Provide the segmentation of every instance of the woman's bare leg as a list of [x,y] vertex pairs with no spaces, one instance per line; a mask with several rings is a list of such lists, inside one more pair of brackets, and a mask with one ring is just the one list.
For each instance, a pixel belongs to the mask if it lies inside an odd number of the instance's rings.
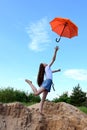
[[46,89],[43,93],[42,98],[40,104],[39,111],[41,115],[42,113],[44,102],[47,96],[48,92]]
[[36,94],[36,96],[42,93],[45,89],[42,87],[41,86],[39,90],[35,89],[37,88],[31,83],[33,82],[27,79],[24,81],[27,82],[30,86],[32,89],[34,93],[35,96]]

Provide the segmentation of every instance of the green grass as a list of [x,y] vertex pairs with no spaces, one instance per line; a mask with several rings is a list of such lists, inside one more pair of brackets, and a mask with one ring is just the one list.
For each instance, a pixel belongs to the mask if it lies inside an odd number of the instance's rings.
[[22,104],[26,106],[30,106],[34,104],[36,104],[36,102],[32,102],[26,103],[23,102]]
[[83,107],[78,107],[81,111],[87,114],[87,107],[81,106]]

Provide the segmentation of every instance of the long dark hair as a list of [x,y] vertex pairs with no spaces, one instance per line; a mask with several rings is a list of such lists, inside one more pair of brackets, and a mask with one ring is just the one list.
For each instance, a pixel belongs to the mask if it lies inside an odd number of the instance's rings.
[[37,83],[40,87],[44,79],[45,68],[43,64],[41,63],[39,67],[39,69],[37,79]]

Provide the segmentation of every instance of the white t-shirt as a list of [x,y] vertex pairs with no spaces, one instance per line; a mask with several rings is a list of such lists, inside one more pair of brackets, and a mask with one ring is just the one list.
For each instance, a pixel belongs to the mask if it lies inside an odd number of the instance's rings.
[[46,79],[52,79],[52,72],[50,67],[49,66],[48,64],[45,68],[45,73]]

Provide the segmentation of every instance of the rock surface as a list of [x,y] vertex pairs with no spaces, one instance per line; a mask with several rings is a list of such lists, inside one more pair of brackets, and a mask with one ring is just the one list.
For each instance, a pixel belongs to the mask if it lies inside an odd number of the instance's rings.
[[29,107],[25,107],[23,104],[16,102],[17,103],[4,104],[0,103],[0,130],[87,130],[87,115],[85,114],[75,107],[69,104],[63,103],[65,102],[57,103],[49,102],[45,102],[44,107],[44,116],[41,116],[39,113],[39,109],[38,111],[39,104],[36,104]]

